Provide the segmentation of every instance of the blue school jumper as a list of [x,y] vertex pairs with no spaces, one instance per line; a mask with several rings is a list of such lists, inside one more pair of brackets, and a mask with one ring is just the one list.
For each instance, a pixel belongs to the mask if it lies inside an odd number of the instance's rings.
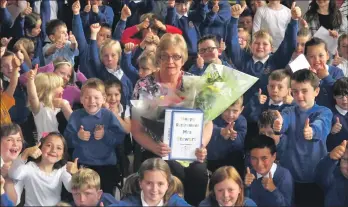
[[333,127],[336,122],[336,118],[338,117],[342,125],[342,129],[341,130],[339,133],[335,134],[330,133],[326,141],[327,149],[329,152],[342,143],[342,141],[347,140],[348,140],[348,113],[344,115],[338,112],[337,108],[335,107],[330,109],[333,113],[332,124]]
[[238,37],[238,19],[231,17],[228,27],[227,39],[226,41],[230,57],[236,69],[248,74],[256,77],[260,79],[244,94],[244,100],[249,100],[251,96],[258,92],[260,87],[263,91],[267,92],[268,77],[271,72],[277,69],[285,68],[291,58],[293,51],[295,50],[297,41],[298,21],[292,19],[288,25],[286,30],[284,39],[276,52],[272,55],[263,63],[260,61],[254,63],[253,55],[245,50],[240,48]]
[[1,195],[1,206],[5,206],[7,207],[11,206],[15,206],[14,204],[10,199],[6,193],[5,193]]
[[[199,76],[203,75],[203,74],[208,66],[211,64],[209,63],[205,63],[203,68],[202,69],[198,68],[196,64],[193,64],[189,70],[189,72],[195,75]],[[222,65],[232,68],[234,67],[232,66],[226,61],[219,59],[222,61]]]
[[154,0],[143,0],[143,1],[136,3],[134,1],[130,1],[130,2],[128,5],[129,9],[131,10],[131,14],[132,14],[127,20],[127,28],[135,25],[140,23],[140,19],[141,15],[152,12],[154,7],[155,7],[155,3]]
[[338,165],[337,167],[338,161],[332,160],[329,155],[329,154],[323,158],[318,164],[316,170],[316,175],[315,179],[317,183],[325,192],[325,206],[348,206],[348,180],[342,173]]
[[10,37],[11,35],[8,31],[8,29],[10,29],[12,25],[12,17],[7,8],[0,8],[0,32],[2,37]]
[[315,99],[316,103],[321,106],[324,106],[331,109],[332,108],[334,108],[335,104],[335,100],[333,96],[333,86],[336,80],[333,78],[331,74],[329,74],[329,75],[321,80],[320,81],[320,90],[318,95]]
[[[302,183],[314,183],[314,170],[319,160],[327,154],[326,141],[327,137],[330,132],[331,128],[332,113],[328,108],[314,104],[314,106],[306,111],[301,110],[298,106],[289,107],[283,110],[281,114],[283,118],[283,123],[281,133],[287,134],[287,146],[283,154],[283,159],[280,160],[280,164],[291,172],[295,182]],[[306,140],[304,137],[303,131],[307,117],[310,121],[310,126],[313,130],[313,136],[312,140]]]
[[[245,188],[247,196],[251,198],[259,206],[292,206],[293,184],[293,180],[289,170],[277,164],[277,168],[273,176],[273,181],[276,188],[273,192],[271,192],[265,189],[262,184],[262,177],[253,181],[250,186]],[[256,175],[256,171],[252,170],[252,174]]]
[[121,67],[125,74],[131,81],[134,87],[139,78],[138,69],[133,66],[132,61],[132,53],[124,53],[123,51],[121,61]]
[[99,9],[99,10],[98,14],[94,13],[91,7],[91,11],[87,13],[83,11],[81,12],[81,16],[83,25],[85,28],[89,28],[89,26],[96,23],[105,24],[110,25],[108,26],[112,27],[114,18],[114,13],[111,7],[106,5],[102,5],[98,7]]
[[220,0],[219,5],[219,10],[216,14],[212,11],[213,5],[209,0],[208,5],[208,9],[205,9],[206,14],[204,19],[200,25],[200,30],[201,36],[204,36],[209,34],[214,35],[216,36],[218,41],[220,41],[220,39],[226,40],[226,26],[231,16],[230,7],[230,3],[226,0]]
[[[186,206],[191,206],[182,198],[178,195],[177,194],[173,194],[170,198],[167,203],[167,206],[179,206],[177,207]],[[135,195],[137,196],[129,196],[123,199],[121,200],[126,203],[130,206],[142,206],[142,203],[140,195]]]
[[246,119],[241,114],[235,122],[234,129],[238,134],[236,139],[234,140],[230,140],[232,139],[225,140],[225,138],[221,136],[221,129],[227,126],[229,124],[224,120],[220,116],[214,120],[213,119],[214,126],[211,140],[207,146],[207,152],[208,150],[207,159],[210,160],[217,160],[226,159],[229,154],[234,151],[238,151],[243,152],[244,148],[244,141],[247,130],[247,124]]
[[202,20],[204,19],[205,15],[205,10],[207,10],[207,5],[201,4],[193,11],[189,11],[188,13],[188,17],[184,16],[180,17],[179,16],[176,11],[176,10],[175,6],[174,8],[168,7],[167,12],[166,21],[165,19],[166,24],[174,26],[182,30],[182,35],[187,43],[188,51],[189,56],[195,56],[197,53],[197,45],[198,41],[200,38],[199,26]]
[[[200,202],[199,207],[208,206],[218,207],[220,206],[216,200],[217,199],[213,198],[210,194],[207,198]],[[244,205],[242,206],[249,207],[257,206],[253,200],[247,197],[244,197]]]
[[[110,165],[116,165],[117,159],[115,152],[115,148],[117,144],[122,144],[125,136],[125,134],[121,125],[116,116],[109,109],[101,108],[95,115],[91,115],[87,113],[85,109],[81,109],[73,111],[71,115],[64,133],[64,137],[66,137],[69,148],[74,148],[73,159],[79,158],[79,163],[89,165],[95,166]],[[103,125],[105,133],[103,138],[99,140],[94,139],[94,132],[97,125]],[[83,126],[85,131],[89,131],[91,135],[88,141],[81,140],[78,136],[78,132],[81,126]]]

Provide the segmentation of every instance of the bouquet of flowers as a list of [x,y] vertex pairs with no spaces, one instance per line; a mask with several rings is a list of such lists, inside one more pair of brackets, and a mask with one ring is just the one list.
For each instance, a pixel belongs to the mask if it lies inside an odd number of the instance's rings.
[[210,64],[202,76],[183,76],[183,86],[184,90],[180,91],[172,91],[161,86],[160,92],[154,96],[145,92],[140,92],[140,100],[131,100],[132,107],[132,118],[140,121],[147,131],[155,140],[160,141],[162,137],[164,128],[164,116],[166,108],[178,108],[201,109],[204,113],[204,118],[205,122],[210,121],[216,118],[250,88],[258,79],[254,77],[225,66],[216,64]]

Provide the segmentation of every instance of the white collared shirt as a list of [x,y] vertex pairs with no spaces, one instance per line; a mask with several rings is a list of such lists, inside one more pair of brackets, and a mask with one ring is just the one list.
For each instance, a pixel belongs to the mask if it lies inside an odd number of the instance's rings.
[[188,17],[188,13],[187,12],[183,15],[179,15],[181,14],[177,13],[179,19],[181,19],[183,16]]
[[343,58],[342,57],[343,61],[343,62],[336,67],[340,68],[343,72],[345,77],[348,77],[348,60],[347,60]]
[[[142,206],[149,206],[144,199],[144,194],[142,190],[141,193],[141,198]],[[163,199],[162,199],[157,206],[163,206],[164,204]]]
[[135,3],[139,3],[143,0],[130,0],[133,1]]
[[[277,164],[275,163],[273,163],[271,168],[270,171],[272,175],[273,178],[274,176],[275,172],[277,168]],[[264,176],[260,175],[262,174],[257,173],[257,179],[262,178],[260,177],[264,177],[268,178],[269,176],[269,172]]]
[[[126,105],[126,108],[124,118],[129,118],[130,116],[130,109],[129,105]],[[123,106],[121,105],[123,104],[119,104],[118,108],[119,110],[117,111],[119,111],[118,115],[121,116],[124,110]]]
[[274,105],[280,106],[284,104],[282,103],[284,102],[276,103],[271,99],[270,98],[269,105],[269,106]]
[[259,60],[261,59],[258,59],[255,57],[254,56],[252,57],[254,61],[254,64],[258,62],[259,61],[264,64],[265,64],[265,62],[269,59],[269,55],[263,59]]
[[340,106],[336,105],[335,106],[335,107],[340,114],[344,116],[348,113],[348,111],[341,108]]
[[122,76],[123,78],[124,73],[122,69],[120,68],[115,70],[117,71],[115,71],[112,69],[106,68],[108,72],[112,74],[121,81]]

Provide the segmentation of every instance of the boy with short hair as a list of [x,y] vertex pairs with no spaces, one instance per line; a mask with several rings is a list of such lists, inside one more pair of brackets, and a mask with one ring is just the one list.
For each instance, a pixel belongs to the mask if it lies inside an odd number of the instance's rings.
[[259,78],[259,81],[248,90],[244,96],[246,100],[250,100],[251,96],[258,92],[260,88],[264,91],[266,91],[269,73],[280,68],[284,68],[290,60],[293,52],[296,47],[296,37],[298,24],[298,20],[301,16],[301,11],[299,7],[294,7],[292,10],[292,19],[288,25],[286,30],[284,39],[276,52],[271,55],[273,42],[270,34],[263,30],[254,33],[251,46],[251,53],[240,48],[238,37],[238,19],[240,15],[246,7],[245,4],[242,8],[238,3],[231,7],[232,16],[230,22],[227,27],[228,29],[227,38],[228,42],[227,43],[229,55],[235,67],[240,71]]
[[348,80],[347,76],[342,78],[338,79],[335,83],[333,87],[333,96],[335,100],[335,107],[331,108],[332,113],[333,111],[333,116],[331,132],[327,139],[327,143],[326,141],[328,151],[330,151],[340,144],[343,140],[348,140],[348,118],[347,114],[348,110]]
[[216,36],[212,35],[207,35],[203,37],[198,41],[198,56],[196,60],[196,64],[192,65],[190,69],[189,70],[190,73],[201,76],[205,71],[209,64],[213,63],[217,64],[221,64],[227,66],[227,67],[231,67],[229,63],[219,58],[220,53],[219,51],[220,45],[216,38]]
[[344,140],[319,162],[315,170],[316,174],[316,181],[325,191],[325,206],[348,206],[348,196],[347,192],[348,188],[347,186],[348,180],[348,157],[347,140]]
[[[247,196],[251,198],[259,206],[291,206],[292,204],[293,182],[292,177],[288,169],[276,164],[275,161],[277,152],[275,143],[273,139],[267,136],[259,135],[253,139],[248,150],[250,154],[250,159],[252,170],[247,167],[247,173],[245,177],[245,181]],[[256,176],[253,174],[256,173]]]
[[117,163],[117,159],[115,151],[116,145],[122,144],[125,136],[125,134],[121,125],[116,116],[109,110],[102,107],[105,102],[106,96],[104,83],[100,80],[95,78],[91,78],[84,83],[81,90],[81,102],[83,106],[83,109],[75,110],[71,115],[64,134],[68,142],[69,148],[74,148],[73,159],[79,158],[79,163],[96,171],[101,177],[101,185],[104,192],[113,193],[113,189],[116,185],[119,178],[119,170],[116,165]]
[[108,193],[104,193],[101,189],[100,177],[98,173],[92,169],[86,168],[80,168],[78,172],[73,175],[71,181],[71,188],[75,206],[101,206],[101,202],[105,206],[109,206],[112,204],[118,204],[119,202],[112,195]]
[[291,173],[295,182],[295,205],[317,206],[322,204],[322,191],[314,182],[314,170],[317,164],[327,153],[326,140],[331,128],[332,112],[326,107],[320,106],[315,103],[315,98],[319,93],[319,79],[311,70],[300,70],[295,72],[292,76],[291,86],[292,92],[296,105],[284,109],[281,114],[277,111],[277,118],[274,122],[273,129],[282,134],[287,134],[287,146],[280,164],[288,169]]
[[244,140],[247,130],[247,125],[246,120],[241,113],[243,109],[243,97],[241,96],[217,118],[213,121],[214,125],[212,137],[207,147],[208,154],[207,157],[207,166],[209,170],[213,172],[220,167],[227,165],[233,165],[241,175],[244,173],[244,161],[243,157],[244,145]]
[[50,63],[55,59],[58,57],[63,57],[69,61],[73,66],[74,64],[74,58],[79,55],[78,45],[74,35],[73,35],[71,31],[68,35],[66,24],[62,21],[58,19],[55,19],[48,22],[46,28],[46,33],[51,42],[52,43],[48,43],[43,47],[43,51],[46,65]]

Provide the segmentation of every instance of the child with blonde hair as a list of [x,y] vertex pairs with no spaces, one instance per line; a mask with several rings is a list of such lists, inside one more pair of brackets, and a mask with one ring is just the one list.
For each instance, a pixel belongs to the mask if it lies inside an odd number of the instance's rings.
[[53,73],[41,73],[37,75],[38,66],[36,65],[35,69],[31,70],[28,74],[28,79],[27,88],[29,103],[31,110],[33,114],[37,130],[39,140],[43,132],[47,132],[58,131],[58,122],[56,116],[58,112],[62,111],[66,119],[68,120],[72,112],[69,102],[62,98],[63,92],[63,79],[59,76]]

